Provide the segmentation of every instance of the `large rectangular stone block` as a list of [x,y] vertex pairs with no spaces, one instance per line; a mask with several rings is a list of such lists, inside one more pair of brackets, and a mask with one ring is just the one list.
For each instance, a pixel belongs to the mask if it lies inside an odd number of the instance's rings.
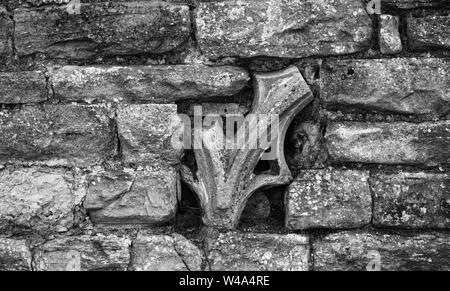
[[0,230],[6,230],[12,228],[18,228],[35,231],[43,233],[48,232],[61,232],[66,231],[74,225],[74,217],[75,207],[80,205],[85,195],[83,189],[76,184],[74,174],[68,171],[60,169],[36,168],[28,168],[14,169],[6,168],[0,172]]
[[126,163],[135,164],[152,164],[160,159],[163,159],[173,164],[179,163],[183,150],[174,148],[171,141],[172,136],[179,126],[179,121],[177,118],[177,106],[173,104],[162,105],[152,104],[147,105],[124,105],[119,107],[117,117],[119,135],[123,158]]
[[407,19],[407,25],[408,45],[414,50],[424,51],[436,49],[443,49],[450,50],[450,15],[430,15],[421,17],[410,14]]
[[70,10],[65,6],[45,6],[37,8],[19,8],[14,11],[15,27],[15,45],[19,55],[26,55],[38,52],[47,53],[54,57],[85,59],[99,55],[122,55],[144,53],[162,53],[170,51],[179,46],[187,40],[190,34],[190,14],[188,6],[173,4],[165,2],[143,1],[116,1],[99,3],[81,4],[79,12]]
[[443,116],[450,112],[450,63],[448,59],[429,58],[425,59],[407,58],[397,58],[395,59],[355,60],[346,60],[328,61],[323,65],[322,76],[323,97],[329,109],[335,107],[345,109],[349,107],[404,114],[429,115],[433,117]]
[[39,71],[27,71],[23,72],[12,72],[0,73],[0,103],[5,104],[20,104],[41,102],[47,100],[48,96],[48,91],[46,82],[46,78],[43,72]]
[[330,234],[315,242],[314,247],[314,271],[365,271],[367,270],[384,271],[450,271],[450,261],[448,260],[450,253],[450,236],[446,233],[427,233],[414,235],[404,236],[392,234],[357,232],[340,232],[342,233]]
[[248,233],[231,232],[217,234],[208,238],[206,242],[206,249],[208,262],[212,271],[305,271],[309,270],[309,257],[310,253],[309,244],[309,239],[307,236],[292,234],[285,235],[273,234],[260,234]]
[[310,0],[301,1],[279,0],[254,0],[248,1],[229,0],[214,2],[201,2],[196,10],[197,39],[203,53],[210,58],[216,58],[228,56],[250,57],[259,56],[266,56],[296,58],[318,55],[337,55],[353,53],[365,49],[370,43],[372,36],[372,21],[365,9],[365,5],[359,0],[316,1]]
[[211,67],[200,65],[180,65],[176,66],[142,66],[114,67],[100,66],[92,67],[70,66],[52,71],[50,75],[50,81],[56,97],[65,101],[75,101],[98,102],[104,101],[113,102],[125,102],[148,101],[155,103],[172,103],[176,101],[192,99],[205,99],[216,96],[230,96],[236,94],[246,86],[250,79],[248,72],[240,68],[227,66]]
[[117,150],[117,141],[114,122],[114,111],[107,107],[99,106],[55,105],[27,106],[22,108],[0,112],[0,163],[37,163],[51,165],[61,165],[88,166],[98,164],[115,155]]
[[341,170],[308,170],[302,172],[288,188],[285,199],[286,211],[286,226],[291,229],[300,230],[314,228],[336,228],[340,229],[347,228],[358,228],[370,223],[372,216],[372,199],[368,183],[369,173],[365,171]]
[[130,239],[113,235],[104,236],[100,234],[94,236],[82,235],[84,236],[64,237],[57,238],[47,242],[40,246],[34,251],[33,258],[33,269],[39,271],[126,271],[130,260],[130,249],[131,243]]
[[328,125],[326,136],[327,142],[327,146],[331,160],[335,163],[355,162],[360,163],[397,164],[421,164],[431,166],[450,163],[450,121],[442,121],[440,122],[428,122],[417,124],[401,122],[393,123],[374,123],[352,122],[333,122]]
[[378,227],[407,228],[450,228],[450,176],[447,174],[437,174],[418,172],[420,173],[409,173],[375,174],[371,181],[371,188],[374,194],[374,225]]

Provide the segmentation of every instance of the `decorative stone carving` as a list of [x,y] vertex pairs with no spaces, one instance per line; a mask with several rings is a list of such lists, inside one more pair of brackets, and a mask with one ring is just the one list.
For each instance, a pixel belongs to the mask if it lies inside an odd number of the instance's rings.
[[[286,184],[292,182],[292,176],[285,160],[283,151],[286,132],[294,117],[307,105],[313,100],[313,95],[298,69],[292,66],[283,71],[271,73],[257,73],[253,75],[255,92],[255,96],[251,112],[249,112],[261,120],[264,116],[273,115],[279,115],[279,129],[275,135],[272,130],[271,141],[266,148],[261,146],[256,149],[248,149],[239,146],[231,150],[227,150],[219,144],[219,139],[213,137],[224,136],[223,127],[219,126],[203,127],[201,131],[203,137],[201,141],[203,146],[193,150],[197,164],[197,172],[193,173],[188,167],[182,165],[182,178],[197,193],[204,213],[203,220],[205,225],[221,228],[232,229],[238,224],[240,216],[249,197],[258,190]],[[275,150],[279,171],[277,175],[262,174],[258,175],[254,174],[254,170],[263,155],[269,148],[271,144]],[[245,124],[238,127],[237,142],[238,146],[246,142],[252,145],[256,138],[254,134],[256,121],[247,116],[246,121],[249,126],[249,130],[240,130]]]

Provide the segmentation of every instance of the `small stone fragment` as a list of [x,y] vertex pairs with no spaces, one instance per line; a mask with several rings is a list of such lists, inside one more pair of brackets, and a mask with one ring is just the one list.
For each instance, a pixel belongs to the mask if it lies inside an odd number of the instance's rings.
[[380,49],[381,53],[386,54],[394,54],[402,52],[402,45],[400,37],[399,28],[399,17],[390,15],[379,15],[379,41]]

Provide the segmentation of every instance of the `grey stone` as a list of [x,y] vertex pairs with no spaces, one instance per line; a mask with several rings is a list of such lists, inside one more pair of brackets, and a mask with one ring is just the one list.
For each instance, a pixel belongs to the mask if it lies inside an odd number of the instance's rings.
[[103,106],[52,105],[51,105],[35,106],[27,106],[16,110],[0,111],[0,162],[25,163],[37,163],[49,165],[61,165],[88,166],[98,164],[116,154],[117,148],[114,121],[114,111],[107,107]]
[[146,105],[124,105],[119,107],[117,115],[118,129],[123,157],[126,163],[141,164],[152,164],[159,159],[163,159],[173,164],[179,163],[182,155],[182,150],[174,147],[172,143],[172,137],[175,131],[179,129],[180,124],[177,118],[177,106],[173,104],[162,105],[154,104]]
[[24,72],[16,72],[0,73],[0,103],[5,104],[20,104],[41,102],[47,100],[48,96],[48,92],[45,75],[40,71],[28,71]]
[[13,23],[11,19],[9,18],[9,14],[4,6],[0,5],[0,56],[5,55],[6,55],[12,52],[12,48],[11,37],[13,29]]
[[450,228],[450,215],[447,204],[450,197],[450,177],[448,174],[414,173],[405,173],[401,172],[392,174],[375,174],[371,181],[371,187],[374,194],[374,219],[373,224],[378,227],[409,228]]
[[196,10],[197,39],[203,53],[208,57],[215,58],[230,56],[248,57],[265,56],[296,58],[318,55],[337,55],[354,53],[363,50],[369,46],[372,35],[372,21],[365,9],[365,5],[360,0],[338,0],[331,2],[315,1],[311,0],[303,1],[273,0],[251,1],[228,0],[217,2],[201,2]]
[[261,234],[230,232],[218,234],[218,237],[208,237],[206,243],[206,248],[208,260],[212,271],[305,271],[309,270],[309,257],[310,253],[309,244],[309,240],[307,236],[292,234],[283,235],[273,234]]
[[399,21],[400,21],[398,16],[388,15],[379,15],[379,41],[380,49],[381,53],[386,54],[394,54],[402,52],[402,44],[400,36],[399,27]]
[[150,101],[154,103],[172,103],[176,101],[194,99],[206,99],[216,96],[230,96],[236,94],[246,86],[250,79],[249,74],[243,69],[229,66],[211,67],[199,65],[162,66],[135,66],[119,67],[97,66],[93,67],[67,66],[56,70],[52,70],[50,74],[50,81],[54,90],[55,96],[64,101],[76,101],[97,102],[101,101],[116,102]]
[[0,238],[0,271],[31,271],[31,253],[25,241],[24,240],[20,240],[4,238]]
[[450,33],[449,29],[450,25],[450,16],[431,15],[422,17],[415,17],[411,13],[407,19],[407,30],[409,46],[414,50],[424,51],[437,48],[450,50]]
[[244,209],[241,217],[241,221],[259,221],[267,219],[270,215],[271,211],[271,206],[270,202],[268,198],[264,192],[257,192],[251,196]]
[[133,243],[133,257],[131,267],[132,270],[137,271],[202,271],[203,255],[198,247],[184,237],[178,234],[166,235],[157,235],[147,234],[140,232],[137,238]]
[[137,1],[123,1],[121,2],[91,3],[81,4],[80,13],[68,10],[68,6],[45,6],[38,8],[19,8],[14,11],[15,27],[15,45],[19,55],[26,55],[38,52],[47,53],[53,57],[82,59],[91,58],[97,55],[120,55],[144,53],[162,53],[170,51],[178,47],[188,39],[191,31],[190,15],[188,6],[161,2]]
[[78,187],[75,183],[73,174],[65,170],[38,168],[26,168],[14,170],[8,168],[0,171],[0,228],[5,229],[11,227],[19,227],[42,232],[61,232],[66,231],[72,227],[74,223],[74,210],[76,206],[81,204],[85,194],[82,188]]
[[450,270],[450,264],[448,259],[450,251],[450,238],[448,234],[431,233],[403,236],[392,234],[357,232],[343,232],[329,235],[314,243],[314,271],[361,271],[370,270],[393,271],[446,271]]
[[[99,174],[91,177],[89,186],[88,195],[85,204],[91,219],[95,224],[110,225],[124,225],[129,226],[152,225],[160,225],[171,221],[175,216],[177,204],[178,182],[178,175],[175,168],[162,162],[156,163],[135,172],[130,170],[114,177],[113,179],[109,178],[114,174]],[[92,181],[98,180],[100,180],[99,184],[93,185]],[[133,176],[133,180],[129,179]],[[128,186],[131,182],[132,186]]]
[[442,121],[433,123],[429,122],[417,124],[401,122],[395,123],[372,123],[350,122],[332,122],[328,127],[326,135],[327,145],[332,162],[351,162],[389,164],[422,164],[431,166],[433,165],[446,164],[450,162],[450,121]]
[[323,144],[323,138],[322,129],[319,123],[311,121],[305,121],[296,126],[290,138],[291,143],[295,149],[293,158],[288,161],[289,165],[297,171],[302,171],[299,169],[322,168],[327,157],[324,145]]
[[45,243],[36,249],[33,256],[33,269],[39,271],[126,271],[130,260],[130,249],[131,243],[130,239],[111,235],[107,236],[100,234],[94,236],[82,235],[84,236],[64,237],[55,239]]
[[369,174],[365,171],[343,170],[308,170],[301,173],[288,188],[285,199],[286,211],[286,226],[290,229],[299,230],[315,228],[332,228],[330,229],[358,228],[370,223],[372,216],[372,199],[368,182]]
[[445,0],[381,0],[381,6],[384,7],[388,8],[393,7],[404,9],[409,9],[423,7],[450,7],[449,1]]
[[429,58],[424,59],[408,58],[398,58],[394,59],[356,60],[342,60],[326,62],[323,66],[322,75],[323,96],[328,108],[339,107],[352,107],[406,114],[442,116],[450,112],[450,68],[448,59]]

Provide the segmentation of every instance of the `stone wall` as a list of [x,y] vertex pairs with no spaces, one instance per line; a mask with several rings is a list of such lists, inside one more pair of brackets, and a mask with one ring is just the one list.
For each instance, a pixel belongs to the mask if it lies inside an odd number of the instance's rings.
[[[450,6],[447,0],[381,0],[381,15],[367,13],[364,0],[305,1],[283,0],[138,0],[130,1],[82,0],[79,8],[68,0],[0,0],[0,270],[450,270]],[[209,209],[201,202],[181,171],[197,169],[194,152],[172,149],[169,140],[178,127],[171,122],[178,112],[192,115],[194,105],[201,104],[205,113],[249,113],[256,90],[254,74],[280,71],[288,68],[298,70],[315,99],[296,116],[288,130],[284,146],[285,158],[293,177],[289,184],[257,191],[245,202],[238,226],[222,228],[205,222]],[[259,162],[254,173],[276,172],[272,164]]]

